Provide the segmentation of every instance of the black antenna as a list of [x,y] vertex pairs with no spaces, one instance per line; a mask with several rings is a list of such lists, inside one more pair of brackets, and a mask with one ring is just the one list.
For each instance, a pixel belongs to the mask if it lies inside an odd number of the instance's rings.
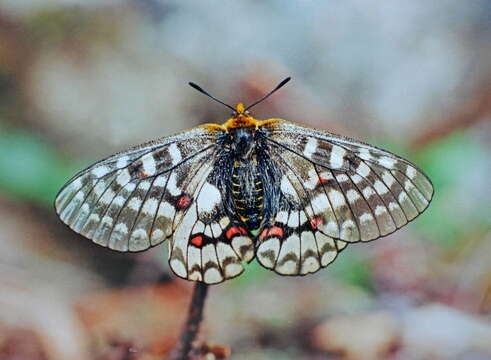
[[251,104],[252,105],[247,106],[245,110],[247,110],[251,108],[261,102],[267,98],[282,87],[289,81],[291,80],[291,77],[287,77],[282,81],[272,90],[267,94],[262,97],[258,100]]
[[204,90],[199,86],[196,84],[192,82],[189,82],[188,84],[195,89],[211,98],[216,101],[229,108],[235,111],[235,109],[231,106],[225,103],[219,99],[213,96]]

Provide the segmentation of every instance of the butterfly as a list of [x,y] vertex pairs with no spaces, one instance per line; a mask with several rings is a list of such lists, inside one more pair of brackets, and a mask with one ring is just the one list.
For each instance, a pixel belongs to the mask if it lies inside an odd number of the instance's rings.
[[257,120],[250,114],[250,108],[268,97],[288,82],[291,78],[286,78],[271,91],[248,107],[238,104],[235,108],[214,97],[194,83],[189,83],[192,87],[233,110],[231,117],[222,125],[205,124],[172,136],[145,143],[97,162],[73,177],[59,192],[55,201],[55,209],[61,220],[72,229],[100,245],[122,252],[138,252],[168,241],[170,267],[180,278],[214,284],[236,277],[244,271],[244,263],[257,259],[261,265],[282,275],[304,275],[315,272],[333,262],[339,253],[350,243],[371,241],[390,234],[418,216],[428,207],[434,192],[431,181],[416,165],[387,151],[362,142],[280,119]]

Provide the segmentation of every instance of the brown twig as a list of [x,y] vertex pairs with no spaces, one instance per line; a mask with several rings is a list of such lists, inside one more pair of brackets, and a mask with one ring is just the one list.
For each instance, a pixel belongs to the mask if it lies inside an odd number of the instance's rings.
[[169,357],[169,360],[188,360],[192,349],[193,343],[197,336],[202,318],[204,305],[208,290],[208,285],[201,282],[196,282],[193,292],[191,302],[190,304],[188,317],[179,341],[176,347]]

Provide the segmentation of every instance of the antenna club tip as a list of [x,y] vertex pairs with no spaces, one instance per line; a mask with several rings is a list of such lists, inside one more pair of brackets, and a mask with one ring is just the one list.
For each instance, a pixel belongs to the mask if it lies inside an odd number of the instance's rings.
[[286,78],[280,83],[280,86],[284,85],[291,80],[291,77],[290,76]]

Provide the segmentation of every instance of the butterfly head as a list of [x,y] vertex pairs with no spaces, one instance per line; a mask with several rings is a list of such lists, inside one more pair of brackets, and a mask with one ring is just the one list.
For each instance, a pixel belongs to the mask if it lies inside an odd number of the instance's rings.
[[227,130],[236,128],[247,127],[256,127],[258,124],[258,122],[251,114],[242,103],[237,104],[235,109],[232,113],[230,118],[228,120],[224,125]]
[[232,116],[233,117],[238,117],[249,116],[250,114],[249,110],[247,110],[243,103],[238,103],[235,108],[235,111],[233,111]]

